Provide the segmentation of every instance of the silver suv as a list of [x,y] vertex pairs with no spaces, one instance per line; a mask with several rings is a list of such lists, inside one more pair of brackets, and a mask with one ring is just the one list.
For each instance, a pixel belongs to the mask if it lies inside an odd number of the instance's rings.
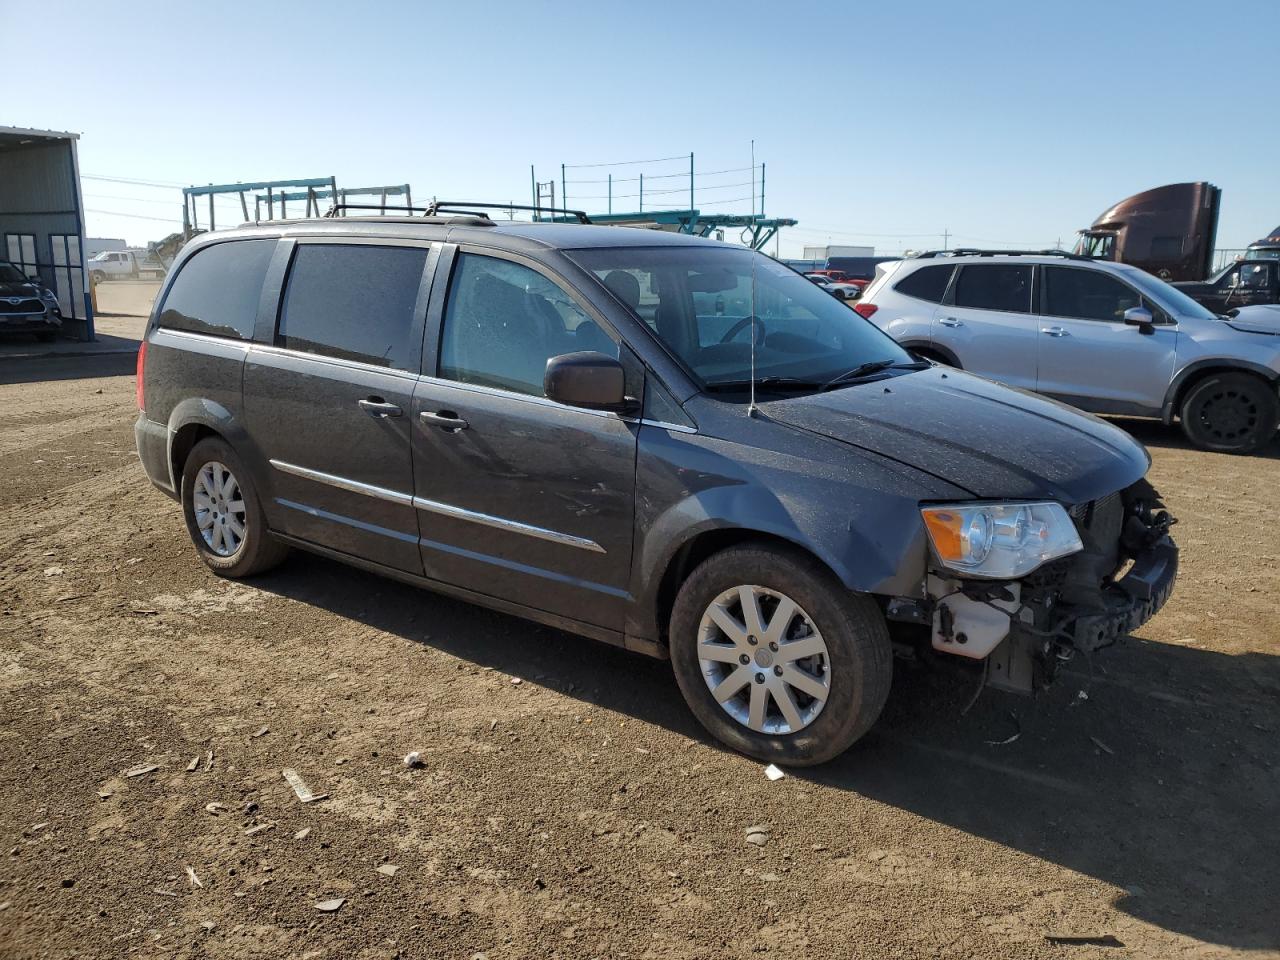
[[928,358],[1055,398],[1095,413],[1179,419],[1188,439],[1204,449],[1243,453],[1257,451],[1274,437],[1280,412],[1280,332],[1233,316],[1218,316],[1172,286],[1135,267],[1062,253],[959,250],[945,253],[934,252],[882,265],[855,309],[907,347]]

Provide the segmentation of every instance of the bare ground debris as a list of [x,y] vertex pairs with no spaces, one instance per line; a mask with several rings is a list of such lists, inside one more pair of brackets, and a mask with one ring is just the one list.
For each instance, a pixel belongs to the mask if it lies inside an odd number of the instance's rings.
[[[95,375],[90,362],[0,368],[0,664],[0,957],[467,958],[1000,957],[1040,958],[1276,956],[1280,946],[1280,616],[1280,462],[1194,452],[1160,424],[1127,423],[1154,453],[1153,479],[1180,519],[1181,581],[1170,605],[1126,644],[1069,667],[1058,686],[1034,703],[988,690],[961,716],[971,690],[923,665],[897,664],[890,707],[868,737],[836,762],[769,781],[757,763],[713,746],[685,710],[666,664],[465,605],[304,554],[251,583],[220,581],[196,560],[177,507],[145,481],[133,451],[133,377]],[[401,760],[412,746],[429,762],[410,768]]]

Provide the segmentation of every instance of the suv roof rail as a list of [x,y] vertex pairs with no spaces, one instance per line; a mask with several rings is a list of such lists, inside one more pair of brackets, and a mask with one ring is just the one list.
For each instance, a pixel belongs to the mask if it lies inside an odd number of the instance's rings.
[[446,201],[432,200],[427,209],[427,215],[431,216],[443,211],[488,217],[487,210],[528,211],[540,214],[560,214],[575,217],[580,224],[591,224],[592,222],[584,210],[506,203],[497,203],[462,201]]
[[923,259],[964,256],[978,256],[982,257],[999,256],[1051,256],[1074,260],[1091,261],[1095,258],[1059,249],[1027,250],[1010,250],[967,248],[958,248],[949,250],[935,250],[922,252],[915,255],[912,259]]

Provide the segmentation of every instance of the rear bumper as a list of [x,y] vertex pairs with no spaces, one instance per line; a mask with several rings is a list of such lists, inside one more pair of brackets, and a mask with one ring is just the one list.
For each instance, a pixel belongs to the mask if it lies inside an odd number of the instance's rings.
[[178,499],[178,494],[170,473],[168,431],[166,426],[149,420],[144,413],[140,413],[134,427],[135,441],[140,460],[148,477],[155,486],[174,499]]

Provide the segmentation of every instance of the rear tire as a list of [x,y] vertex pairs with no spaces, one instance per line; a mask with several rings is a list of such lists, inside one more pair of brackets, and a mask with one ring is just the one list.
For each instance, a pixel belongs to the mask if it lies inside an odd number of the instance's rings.
[[1274,438],[1280,413],[1280,403],[1274,386],[1251,374],[1239,372],[1209,374],[1189,390],[1182,403],[1180,412],[1181,426],[1186,436],[1195,446],[1212,451],[1245,454],[1258,451]]
[[[883,615],[871,598],[849,592],[825,567],[803,552],[767,544],[733,547],[708,558],[689,575],[677,595],[670,623],[670,651],[676,680],[690,708],[705,728],[722,743],[751,757],[792,767],[821,764],[839,755],[869,730],[885,706],[892,678],[891,644]],[[759,616],[760,637],[750,633],[752,617],[738,591],[745,590]],[[747,630],[743,641],[717,625],[723,621]],[[795,612],[778,619],[786,601],[795,605]],[[799,649],[823,651],[799,659]],[[763,711],[757,712],[756,697],[766,703]],[[805,644],[789,655],[788,644]],[[713,685],[722,691],[720,699],[713,692]]]
[[219,438],[210,437],[200,441],[192,449],[184,466],[181,485],[181,502],[188,531],[200,557],[208,567],[220,576],[239,579],[261,573],[281,564],[290,549],[271,536],[251,477],[243,462],[228,443]]

